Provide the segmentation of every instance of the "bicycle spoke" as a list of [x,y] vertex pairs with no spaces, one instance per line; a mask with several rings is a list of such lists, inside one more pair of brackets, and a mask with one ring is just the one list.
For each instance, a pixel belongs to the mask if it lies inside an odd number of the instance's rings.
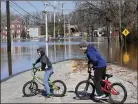
[[121,84],[114,84],[111,90],[111,92],[110,97],[111,101],[116,102],[120,102],[124,101],[125,97],[126,99],[126,94],[124,89]]
[[78,89],[78,95],[85,99],[89,99],[92,92],[92,87],[88,84],[90,83],[85,83],[81,85],[80,85]]
[[53,85],[53,93],[56,94],[62,94],[63,90],[61,89],[64,89],[62,85],[63,84],[58,83],[57,85],[57,83]]

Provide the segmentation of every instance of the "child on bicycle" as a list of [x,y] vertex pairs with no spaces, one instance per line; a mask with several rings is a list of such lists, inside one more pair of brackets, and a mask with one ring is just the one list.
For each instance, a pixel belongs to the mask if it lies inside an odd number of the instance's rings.
[[48,81],[50,77],[53,72],[52,65],[49,59],[45,53],[45,52],[44,48],[40,47],[42,48],[38,48],[37,51],[38,55],[41,56],[35,61],[37,62],[33,63],[33,65],[34,67],[37,63],[41,62],[41,70],[44,71],[45,71],[44,78],[44,82],[46,93],[42,94],[45,96],[50,97],[52,95],[50,91],[50,87]]
[[106,97],[101,88],[101,82],[100,84],[101,79],[105,79],[106,67],[106,62],[99,53],[94,47],[93,45],[90,45],[86,42],[88,41],[82,40],[79,45],[81,50],[83,50],[86,55],[87,55],[88,61],[90,64],[93,64],[94,76],[94,84],[96,89],[97,95],[96,97],[95,95],[95,98],[100,99]]

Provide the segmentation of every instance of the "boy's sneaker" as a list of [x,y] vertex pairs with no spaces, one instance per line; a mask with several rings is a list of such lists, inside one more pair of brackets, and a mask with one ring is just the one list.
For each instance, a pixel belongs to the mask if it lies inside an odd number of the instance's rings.
[[97,99],[101,99],[106,97],[106,95],[104,93],[103,95],[97,96],[94,97]]
[[53,94],[48,94],[44,97],[50,98],[52,95]]

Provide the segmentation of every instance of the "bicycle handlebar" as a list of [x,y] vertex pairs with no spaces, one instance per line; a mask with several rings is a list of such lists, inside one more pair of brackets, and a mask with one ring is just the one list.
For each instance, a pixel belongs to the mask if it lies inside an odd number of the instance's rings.
[[91,73],[91,71],[93,68],[94,67],[89,65],[91,64],[88,64],[88,73]]
[[38,71],[38,67],[37,69],[34,65],[33,68],[33,72],[34,74]]

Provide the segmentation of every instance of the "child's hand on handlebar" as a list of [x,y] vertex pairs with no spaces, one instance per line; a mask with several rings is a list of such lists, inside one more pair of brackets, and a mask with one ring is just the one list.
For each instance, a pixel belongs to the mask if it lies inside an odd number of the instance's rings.
[[42,71],[41,67],[40,69],[39,67],[38,71]]
[[37,64],[33,63],[33,65],[32,63],[33,67]]

